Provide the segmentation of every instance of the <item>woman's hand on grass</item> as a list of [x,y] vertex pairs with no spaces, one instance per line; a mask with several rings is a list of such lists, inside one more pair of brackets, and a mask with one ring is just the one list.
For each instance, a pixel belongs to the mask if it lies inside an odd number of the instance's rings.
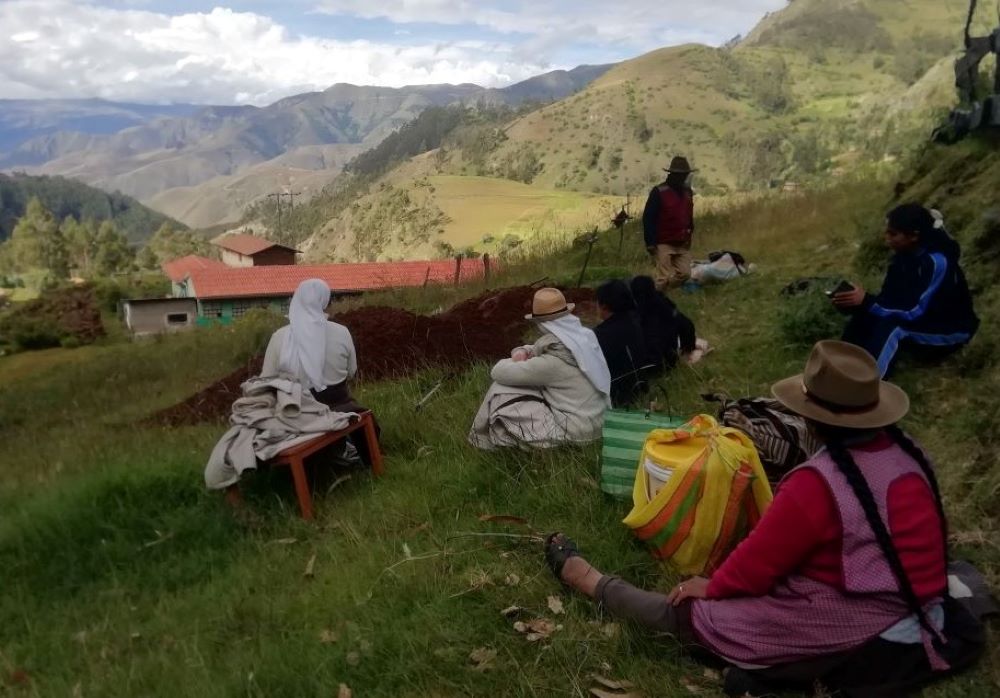
[[707,591],[710,581],[708,578],[698,576],[687,580],[677,585],[667,596],[668,602],[675,606],[680,605],[685,599],[703,599],[707,597]]

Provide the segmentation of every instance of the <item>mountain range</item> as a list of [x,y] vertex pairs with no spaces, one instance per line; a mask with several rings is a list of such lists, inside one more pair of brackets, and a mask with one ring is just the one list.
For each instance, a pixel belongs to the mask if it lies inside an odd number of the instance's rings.
[[[888,171],[927,140],[933,127],[955,101],[953,62],[961,50],[967,0],[796,0],[766,17],[748,35],[719,48],[693,44],[660,49],[615,65],[579,92],[521,116],[503,127],[503,137],[494,139],[484,154],[483,139],[458,139],[404,162],[339,208],[321,197],[307,205],[323,206],[326,219],[302,245],[311,260],[350,260],[351,255],[382,259],[416,257],[471,244],[478,251],[502,251],[508,234],[559,232],[563,224],[557,203],[530,215],[524,197],[510,195],[509,178],[518,179],[536,193],[617,195],[619,207],[629,194],[641,203],[673,154],[685,154],[696,166],[695,189],[701,198],[764,189],[779,183],[818,184],[861,169]],[[408,202],[406,226],[394,233],[377,215],[399,201]],[[388,229],[380,251],[354,237]],[[614,211],[606,210],[606,217],[593,223],[606,225]],[[423,229],[414,229],[412,221],[427,221]],[[563,196],[575,206],[583,206],[577,198]],[[470,241],[467,232],[476,231],[479,237]]]
[[[248,106],[192,108],[186,105],[175,107],[181,116],[160,113],[153,106],[145,111],[110,103],[82,103],[74,118],[72,102],[18,102],[21,119],[10,119],[11,126],[0,132],[8,143],[33,129],[40,134],[22,140],[0,157],[0,169],[73,177],[97,187],[133,196],[193,226],[207,226],[238,219],[247,203],[274,189],[293,188],[307,196],[329,181],[352,156],[376,144],[429,106],[456,104],[518,104],[556,100],[577,91],[608,70],[611,66],[582,66],[569,71],[554,71],[502,89],[486,89],[473,84],[408,86],[401,88],[373,87],[338,84],[323,91],[292,96],[263,108]],[[111,133],[129,117],[139,123]]]

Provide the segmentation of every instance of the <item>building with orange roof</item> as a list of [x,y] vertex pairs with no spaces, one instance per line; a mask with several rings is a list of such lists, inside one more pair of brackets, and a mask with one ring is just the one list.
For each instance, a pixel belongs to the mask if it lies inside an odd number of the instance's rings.
[[489,273],[489,261],[486,257],[479,259],[457,259],[369,263],[264,266],[260,267],[215,267],[195,269],[185,279],[182,297],[196,299],[201,324],[215,320],[228,322],[257,307],[269,308],[282,314],[287,313],[291,296],[302,281],[313,278],[321,279],[329,286],[334,298],[352,296],[374,291],[438,284],[458,284],[479,281]]
[[226,234],[213,239],[212,243],[220,249],[222,262],[229,267],[251,267],[285,265],[295,265],[298,250],[254,235],[240,233],[238,234]]

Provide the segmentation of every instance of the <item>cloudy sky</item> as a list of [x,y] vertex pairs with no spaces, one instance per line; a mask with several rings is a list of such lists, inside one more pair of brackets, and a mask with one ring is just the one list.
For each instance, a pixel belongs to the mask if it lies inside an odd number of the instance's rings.
[[47,0],[0,0],[0,98],[103,98],[123,101],[265,105],[287,95],[324,88],[337,82],[397,86],[411,84],[472,82],[487,86],[503,86],[549,70],[622,60],[660,47],[693,41],[715,45],[750,29],[765,13],[782,7],[787,0],[439,0]]

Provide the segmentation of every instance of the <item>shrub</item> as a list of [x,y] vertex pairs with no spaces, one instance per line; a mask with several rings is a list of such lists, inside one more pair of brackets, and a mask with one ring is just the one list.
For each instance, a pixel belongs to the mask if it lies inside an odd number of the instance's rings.
[[787,343],[806,349],[820,340],[839,337],[843,331],[844,319],[832,305],[829,300],[819,287],[812,287],[806,293],[788,298],[779,308],[778,323],[781,334]]

